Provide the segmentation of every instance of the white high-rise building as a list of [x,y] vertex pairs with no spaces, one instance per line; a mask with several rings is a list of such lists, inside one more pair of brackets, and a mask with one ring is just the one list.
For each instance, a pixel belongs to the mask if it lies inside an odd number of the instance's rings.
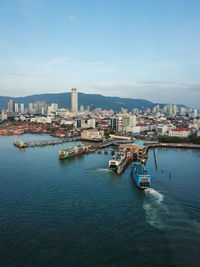
[[181,112],[180,112],[182,116],[185,116],[186,112],[186,109],[183,107],[181,107]]
[[198,109],[194,109],[193,115],[194,113],[194,118],[197,118],[198,116]]
[[21,103],[20,106],[20,112],[23,113],[24,113],[24,103]]
[[78,96],[77,89],[73,88],[70,90],[72,90],[71,95],[71,106],[72,112],[77,113],[78,111]]
[[84,112],[84,106],[82,104],[80,107],[80,112]]
[[15,103],[15,112],[18,113],[19,111],[19,107],[18,103]]
[[8,105],[8,112],[13,113],[14,111],[14,101],[13,100],[9,100]]
[[34,104],[33,103],[29,103],[29,107],[28,110],[30,114],[36,113],[35,112]]

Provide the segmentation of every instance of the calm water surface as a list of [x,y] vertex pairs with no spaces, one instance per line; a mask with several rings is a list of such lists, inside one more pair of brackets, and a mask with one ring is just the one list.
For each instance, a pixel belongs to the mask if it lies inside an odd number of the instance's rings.
[[[0,137],[0,266],[200,266],[200,151],[190,150],[156,149],[158,167],[156,171],[152,150],[149,155],[146,167],[152,175],[152,189],[141,192],[130,179],[130,166],[122,176],[117,176],[107,169],[110,155],[99,154],[95,153],[81,156],[75,159],[59,161],[58,156],[58,149],[64,145],[35,148],[31,148],[21,151],[13,146],[13,142],[17,137]],[[37,140],[49,138],[45,135],[25,135],[18,138],[26,140]],[[63,146],[73,146],[72,142]]]

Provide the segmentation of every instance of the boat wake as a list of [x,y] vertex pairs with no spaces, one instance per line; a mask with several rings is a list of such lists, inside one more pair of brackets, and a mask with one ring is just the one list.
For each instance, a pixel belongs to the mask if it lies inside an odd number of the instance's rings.
[[196,234],[200,234],[200,223],[197,221],[191,219],[188,215],[182,208],[180,204],[178,202],[171,198],[167,200],[167,204],[162,202],[164,202],[164,195],[152,188],[145,190],[145,198],[143,203],[143,207],[145,211],[146,215],[146,221],[152,226],[159,229],[165,229],[178,231],[180,232],[182,228],[186,231],[190,231],[190,233],[192,228]]
[[143,207],[145,211],[146,215],[146,219],[147,221],[150,225],[159,229],[162,229],[166,227],[167,226],[163,220],[163,215],[167,213],[168,211],[167,207],[163,204],[164,196],[164,195],[152,188],[150,188],[145,190],[144,191],[146,196],[143,204]]
[[164,195],[163,195],[154,189],[152,188],[151,188],[144,190],[144,191],[147,196],[152,196],[154,197],[156,202],[159,204],[161,204],[164,198]]
[[111,170],[107,168],[99,168],[98,171],[103,172],[110,172]]

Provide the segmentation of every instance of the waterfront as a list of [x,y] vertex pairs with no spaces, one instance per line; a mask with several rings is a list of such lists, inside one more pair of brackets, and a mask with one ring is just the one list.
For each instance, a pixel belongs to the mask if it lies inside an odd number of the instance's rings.
[[[152,189],[145,191],[138,190],[130,177],[130,169],[129,167],[121,177],[107,170],[109,155],[94,153],[80,156],[74,159],[58,161],[58,148],[65,146],[72,146],[74,143],[63,144],[56,146],[32,148],[22,151],[13,146],[14,136],[4,137],[0,135],[0,154],[1,160],[0,171],[1,175],[0,184],[0,213],[1,217],[0,224],[1,231],[0,246],[0,266],[96,266],[109,265],[118,266],[198,266],[200,259],[200,152],[195,150],[155,149],[159,168],[155,170],[153,153],[150,149],[146,167],[152,175]],[[49,139],[47,135],[35,135],[27,134],[18,139],[30,140]]]

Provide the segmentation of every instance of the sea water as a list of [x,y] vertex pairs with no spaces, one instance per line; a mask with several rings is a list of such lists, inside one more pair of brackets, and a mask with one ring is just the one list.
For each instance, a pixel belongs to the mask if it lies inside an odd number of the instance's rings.
[[120,177],[107,168],[111,155],[92,153],[65,160],[58,160],[58,152],[61,147],[70,147],[76,143],[70,143],[53,146],[40,147],[21,150],[13,146],[13,142],[16,138],[24,140],[34,140],[49,139],[49,135],[35,135],[28,134],[18,137],[0,137],[0,258],[0,266],[199,266],[200,254],[200,151],[196,150],[156,149],[158,166],[156,170],[153,154],[150,149],[146,167],[152,177],[152,188],[142,191],[137,188],[130,177],[130,166]]

